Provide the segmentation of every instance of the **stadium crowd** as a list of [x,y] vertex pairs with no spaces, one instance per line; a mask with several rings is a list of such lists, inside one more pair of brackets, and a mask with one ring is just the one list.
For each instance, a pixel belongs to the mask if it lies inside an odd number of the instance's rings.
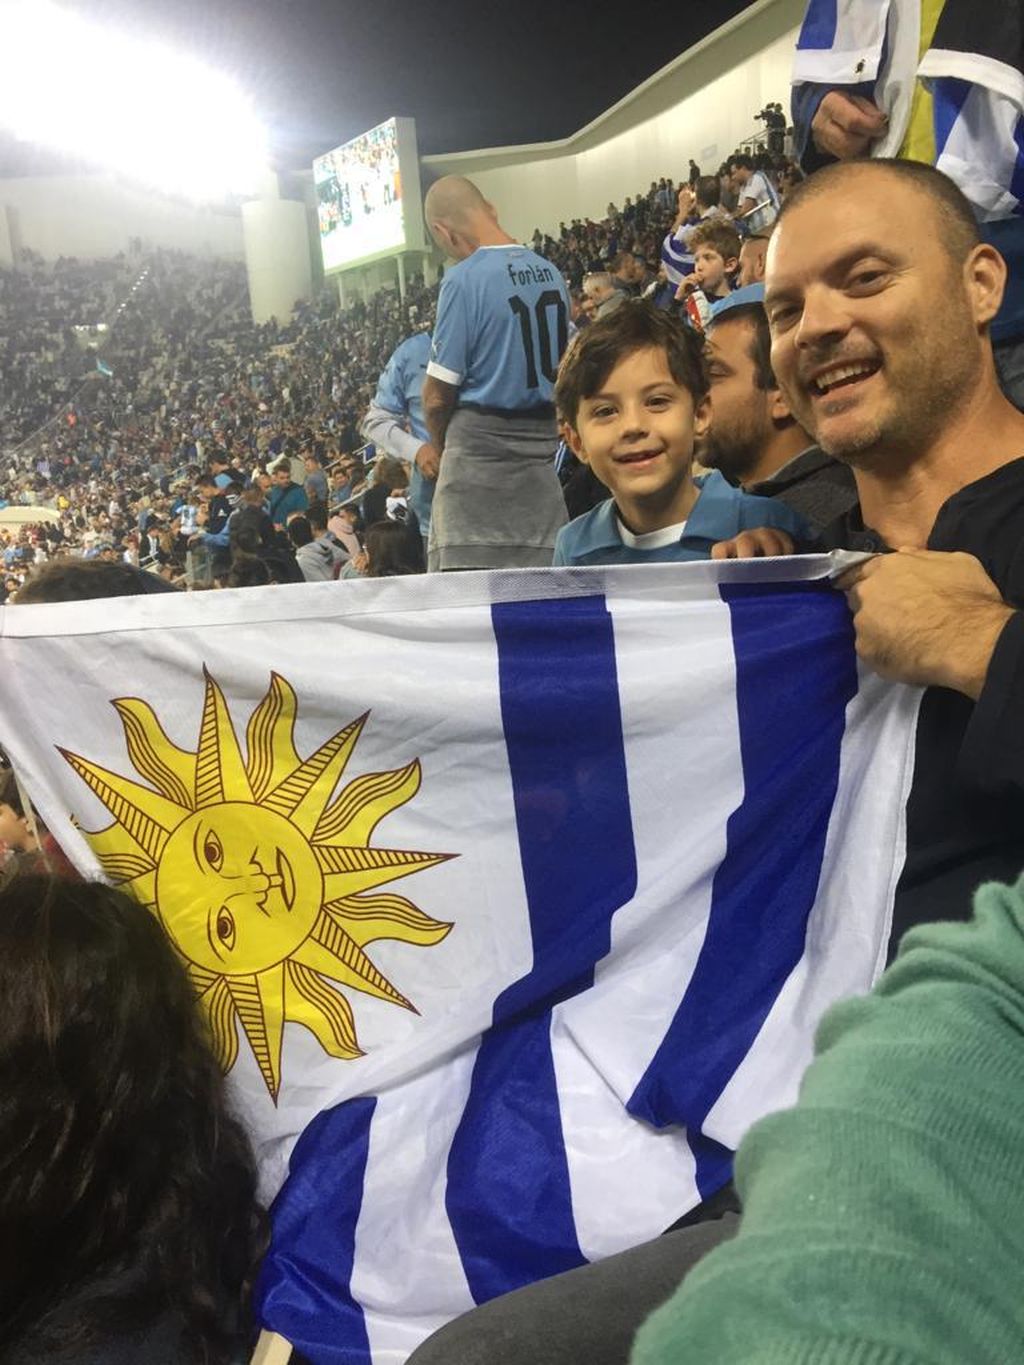
[[[858,80],[837,91],[812,75],[797,86],[797,149],[810,178],[774,152],[733,155],[717,173],[656,182],[597,221],[578,219],[517,244],[472,183],[448,176],[427,191],[426,224],[453,264],[437,291],[415,280],[403,301],[385,291],[342,312],[326,294],[265,327],[246,321],[240,269],[164,252],[97,265],[29,259],[0,285],[2,512],[28,519],[0,532],[7,595],[21,607],[48,600],[444,569],[672,561],[844,549],[868,553],[841,576],[863,664],[922,691],[888,954],[899,957],[870,997],[841,1004],[827,1017],[799,1105],[756,1126],[737,1156],[737,1193],[728,1181],[695,1210],[668,1209],[657,1242],[498,1298],[454,1322],[416,1349],[415,1365],[625,1364],[910,1365],[1017,1360],[1024,1326],[1017,1289],[1024,899],[1010,884],[973,893],[984,882],[1016,883],[1024,866],[1024,451],[1018,235],[980,223],[971,200],[924,157],[861,158],[889,122]],[[0,986],[17,1006],[0,1021],[0,1063],[13,1149],[48,1165],[54,1189],[32,1201],[11,1180],[0,1198],[0,1257],[19,1268],[0,1320],[0,1349],[28,1342],[23,1360],[71,1359],[82,1332],[103,1335],[105,1293],[133,1309],[110,1319],[142,1352],[117,1358],[234,1360],[246,1339],[244,1306],[266,1237],[244,1136],[230,1115],[187,988],[158,929],[109,889],[14,877],[0,896]],[[11,863],[34,875],[61,856],[5,777],[0,825]],[[103,1150],[80,1171],[69,1132],[94,1158],[65,1070],[81,1054],[84,1017]],[[112,1214],[161,1184],[167,1185],[126,1233]],[[138,1116],[165,1131],[151,1158],[129,1136]],[[69,1229],[58,1196],[73,1187],[81,1197]],[[114,1250],[81,1259],[96,1227]],[[104,1162],[128,1149],[134,1158],[105,1182]],[[501,316],[501,344],[474,318]]]
[[[368,572],[361,539],[368,526],[359,495],[376,453],[361,437],[361,424],[387,360],[403,338],[431,325],[438,291],[413,278],[403,301],[385,289],[341,312],[330,288],[282,322],[255,326],[248,317],[244,271],[238,262],[198,259],[181,252],[136,250],[110,261],[44,260],[27,250],[17,269],[0,273],[0,506],[48,508],[40,522],[0,523],[0,602],[14,595],[33,567],[66,555],[142,566],[170,582],[192,587],[239,586],[297,579],[296,544],[258,517],[254,500],[225,540],[226,521],[257,476],[267,490],[271,465],[284,456],[316,517],[314,540],[340,546],[348,574]],[[592,300],[605,281],[600,303],[645,294],[667,308],[680,308],[697,282],[680,236],[690,236],[709,208],[692,193],[701,182],[724,219],[740,200],[729,162],[704,181],[691,161],[691,179],[678,187],[668,178],[608,209],[605,219],[562,223],[556,235],[534,232],[534,250],[557,266],[572,292],[574,320],[581,325],[599,310]],[[775,183],[794,173],[793,163],[761,151],[755,162]],[[588,480],[581,504],[578,486],[569,496],[570,510],[606,493]],[[198,480],[211,472],[220,488],[216,498]],[[238,533],[240,521],[256,528],[259,540]],[[562,456],[565,480],[577,468],[571,456]],[[415,556],[402,555],[402,572],[415,566]],[[204,553],[202,542],[212,537],[214,554]],[[690,278],[682,286],[681,259]]]

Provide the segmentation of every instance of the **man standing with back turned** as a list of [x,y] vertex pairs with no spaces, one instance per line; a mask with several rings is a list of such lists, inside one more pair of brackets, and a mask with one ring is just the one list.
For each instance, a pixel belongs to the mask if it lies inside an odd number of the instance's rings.
[[431,355],[422,395],[426,424],[440,461],[431,525],[428,561],[430,571],[550,566],[556,534],[567,516],[553,462],[557,441],[552,389],[568,334],[569,301],[563,278],[549,262],[517,243],[500,227],[495,210],[468,179],[445,176],[429,189],[425,204],[426,222],[435,241],[456,264],[447,270],[440,291]]

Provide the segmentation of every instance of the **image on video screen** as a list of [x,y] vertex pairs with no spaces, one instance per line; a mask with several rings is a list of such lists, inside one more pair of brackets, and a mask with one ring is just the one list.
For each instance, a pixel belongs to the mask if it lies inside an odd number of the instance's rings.
[[405,245],[405,233],[396,121],[390,120],[316,160],[314,166],[320,236],[325,270],[368,256]]

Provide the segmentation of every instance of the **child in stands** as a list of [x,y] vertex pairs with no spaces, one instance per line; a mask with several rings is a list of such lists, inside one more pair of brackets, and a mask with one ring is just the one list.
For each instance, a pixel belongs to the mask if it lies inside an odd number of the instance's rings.
[[774,528],[783,533],[774,552],[789,553],[794,541],[810,541],[810,530],[796,512],[777,500],[747,495],[716,471],[695,479],[692,474],[695,439],[706,432],[711,417],[702,339],[683,322],[643,301],[628,303],[582,331],[561,362],[554,398],[573,453],[590,467],[613,496],[557,533],[554,565],[583,565],[708,559],[714,545],[753,528]]

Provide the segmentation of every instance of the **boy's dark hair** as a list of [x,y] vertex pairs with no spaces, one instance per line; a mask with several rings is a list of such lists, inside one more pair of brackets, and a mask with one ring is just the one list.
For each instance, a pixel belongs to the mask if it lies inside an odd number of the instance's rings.
[[555,403],[561,418],[575,427],[580,403],[598,392],[618,363],[633,352],[650,348],[664,351],[672,378],[690,393],[696,403],[708,393],[708,382],[702,344],[693,329],[671,314],[643,300],[625,302],[609,315],[589,325],[581,332],[563,357],[555,386]]
[[712,219],[700,224],[694,228],[689,240],[690,251],[694,253],[702,246],[707,246],[719,253],[724,261],[738,257],[742,242],[739,234],[731,224],[721,219]]
[[730,156],[726,163],[727,170],[731,173],[734,168],[738,167],[752,171],[756,168],[754,160],[750,155],[743,153],[737,153]]

